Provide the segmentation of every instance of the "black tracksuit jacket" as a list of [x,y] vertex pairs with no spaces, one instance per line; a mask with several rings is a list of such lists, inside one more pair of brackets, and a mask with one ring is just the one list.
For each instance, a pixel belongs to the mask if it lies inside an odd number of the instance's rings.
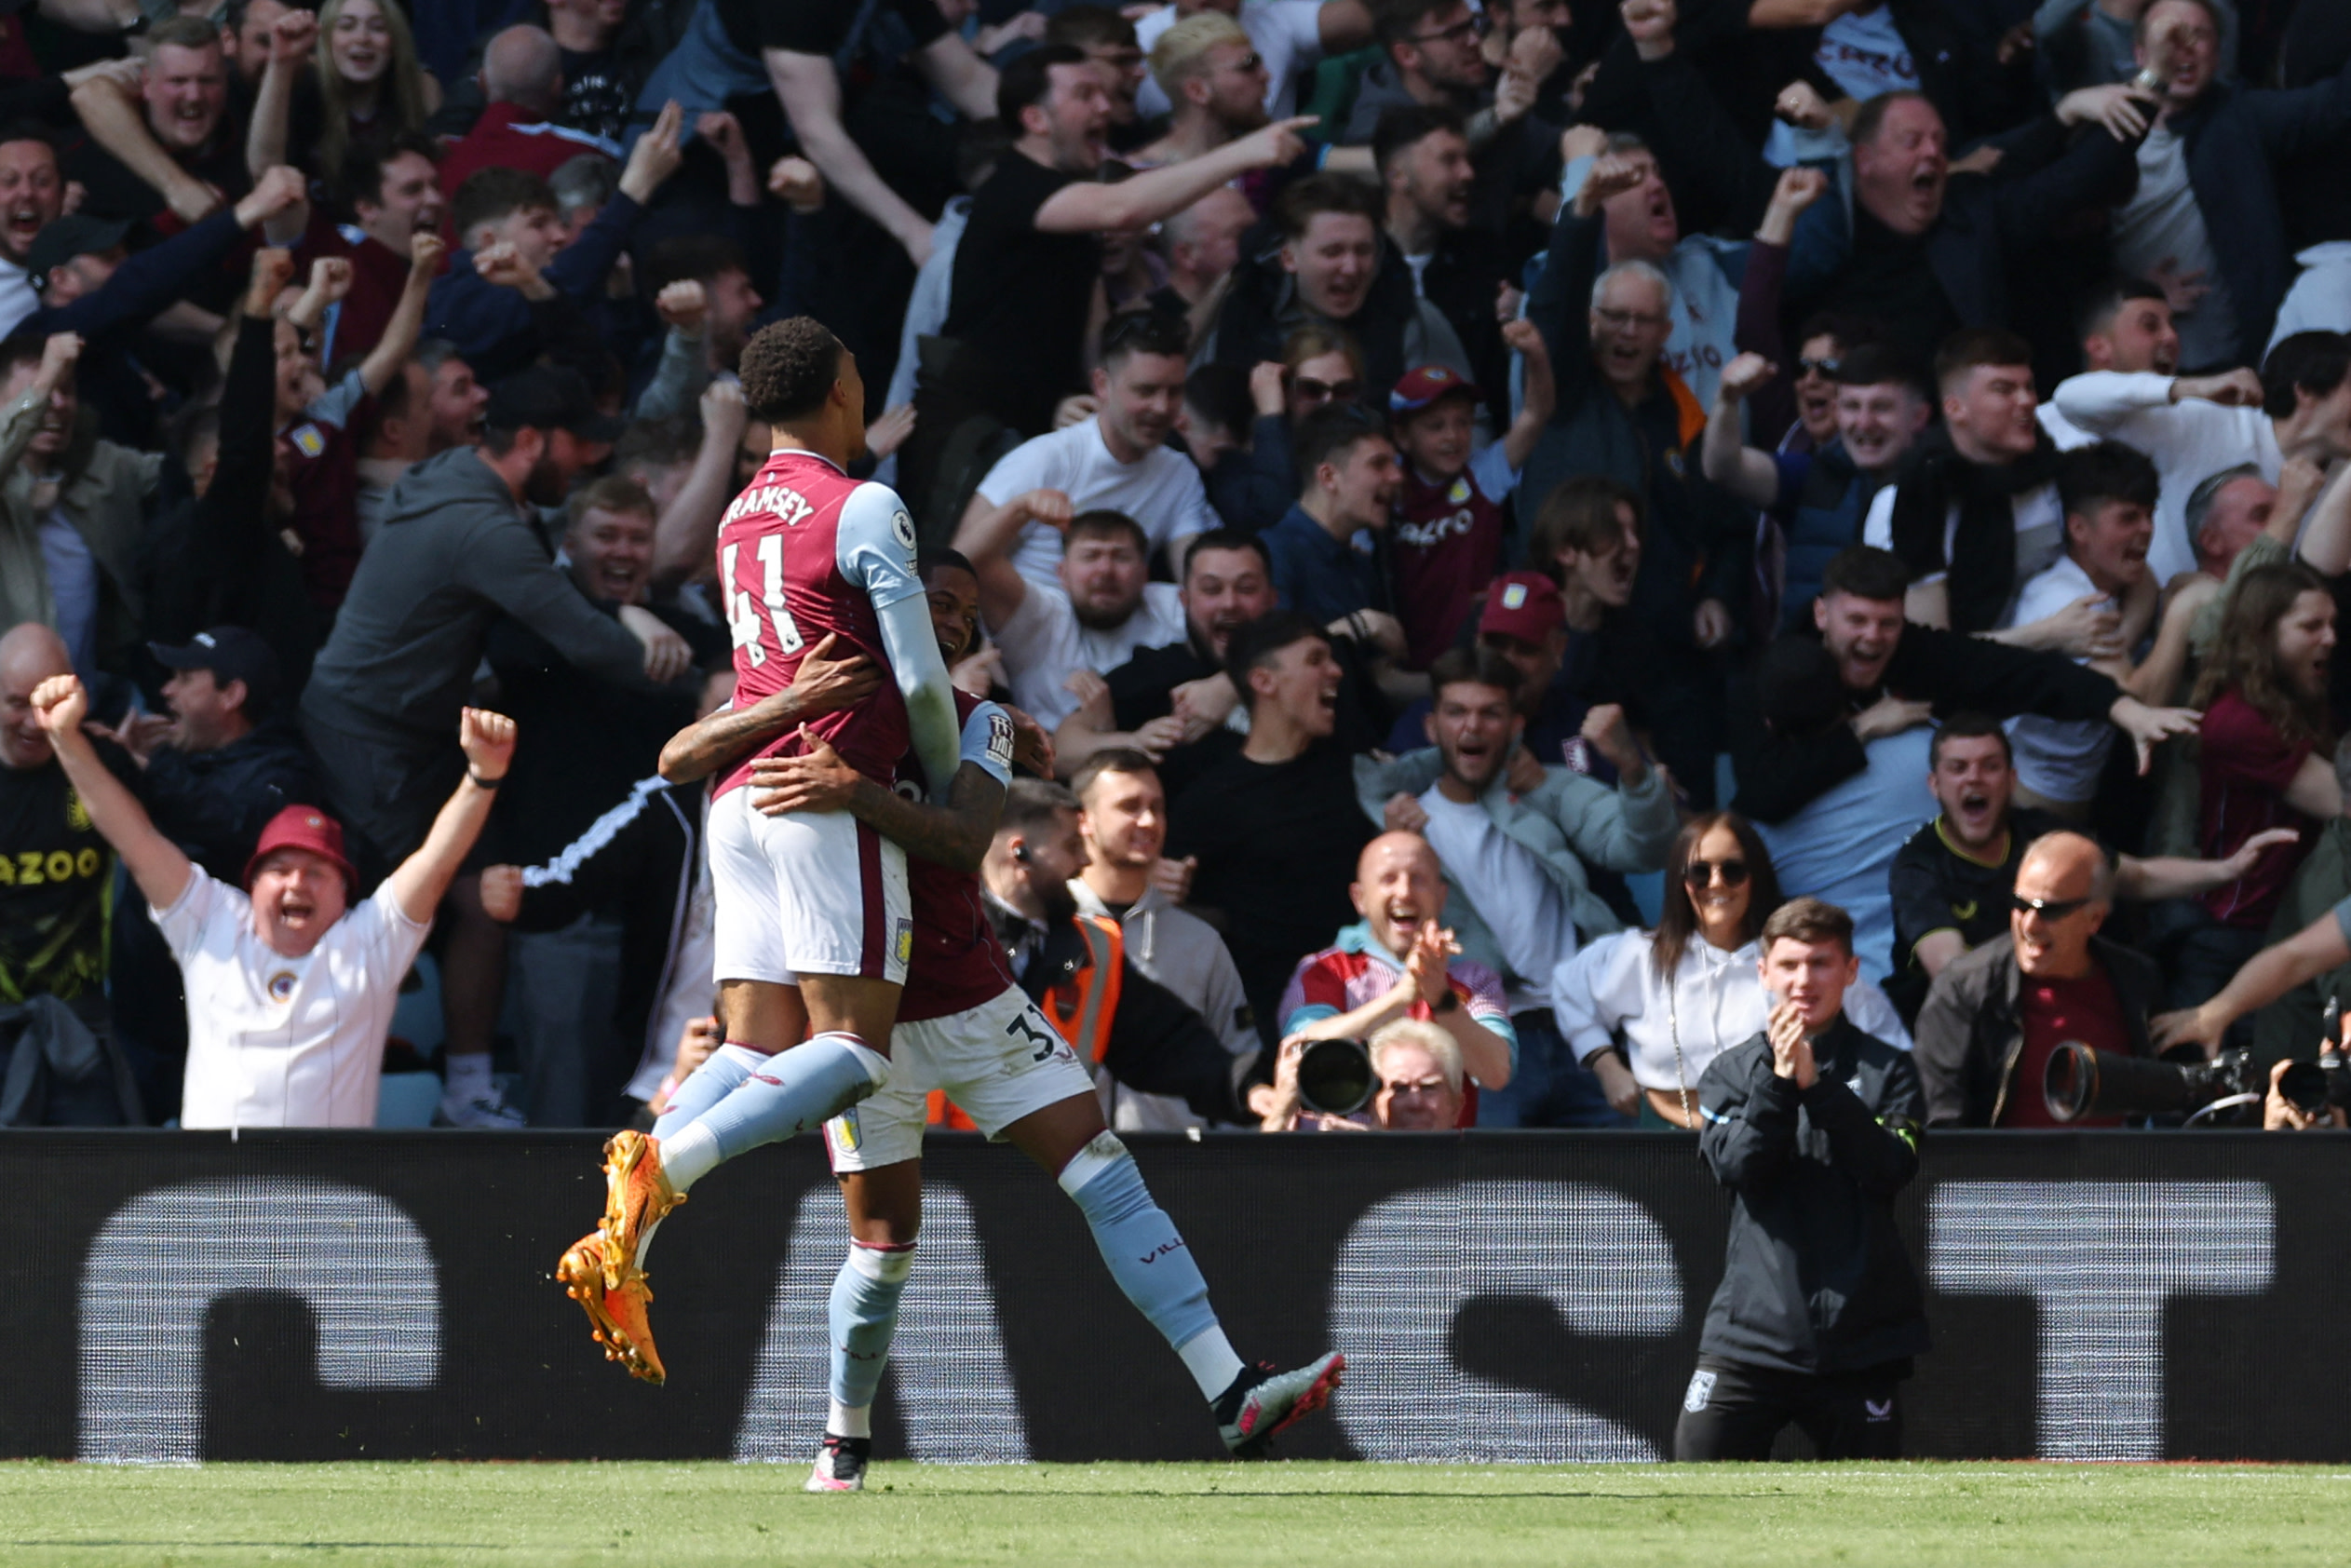
[[1702,1358],[1804,1374],[1839,1373],[1902,1362],[1930,1347],[1921,1287],[1894,1221],[1894,1197],[1916,1175],[1923,1096],[1910,1055],[1862,1033],[1842,1017],[1813,1044],[1819,1074],[1809,1090],[1774,1074],[1771,1042],[1763,1033],[1716,1058],[1700,1079],[1701,1156],[1733,1196],[1725,1272],[1706,1318],[1699,1349]]

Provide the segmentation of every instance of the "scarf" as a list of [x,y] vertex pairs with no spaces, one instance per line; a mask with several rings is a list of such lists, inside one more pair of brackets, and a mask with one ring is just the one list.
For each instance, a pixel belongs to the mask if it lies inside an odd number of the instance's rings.
[[[1891,522],[1893,546],[1913,580],[1947,571],[1951,629],[1968,634],[1993,629],[2016,591],[2014,497],[2053,479],[2059,453],[2046,431],[2037,431],[2033,453],[2016,462],[1997,466],[1974,463],[1954,451],[1945,431],[1938,430],[1922,440],[1922,453],[1897,491]],[[1959,512],[1949,561],[1945,561],[1945,521],[1953,505]]]

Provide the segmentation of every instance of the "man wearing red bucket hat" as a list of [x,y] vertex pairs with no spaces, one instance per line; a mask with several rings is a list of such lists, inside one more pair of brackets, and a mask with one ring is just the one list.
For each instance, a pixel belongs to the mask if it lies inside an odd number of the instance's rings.
[[104,768],[83,729],[88,700],[78,678],[62,674],[41,683],[31,700],[83,807],[128,868],[182,969],[188,1008],[189,1046],[181,1122],[187,1128],[370,1126],[374,1121],[384,1046],[401,980],[426,939],[434,912],[481,830],[513,752],[514,724],[503,715],[466,708],[459,726],[467,776],[439,814],[423,845],[362,901],[339,823],[313,805],[289,804],[263,827],[238,891],[205,872],[157,830],[130,792]]

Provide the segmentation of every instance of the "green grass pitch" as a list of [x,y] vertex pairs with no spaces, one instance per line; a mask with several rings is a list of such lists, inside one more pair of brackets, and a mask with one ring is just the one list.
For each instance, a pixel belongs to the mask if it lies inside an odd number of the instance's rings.
[[879,1464],[864,1496],[803,1494],[801,1468],[706,1464],[435,1464],[228,1465],[146,1470],[48,1463],[0,1464],[0,1564],[217,1564],[301,1561],[345,1564],[642,1564],[649,1568],[730,1564],[2037,1564],[2340,1563],[2351,1558],[2351,1469],[2225,1466],[1915,1465],[1673,1467],[1534,1467],[1340,1464],[1045,1466],[994,1468]]

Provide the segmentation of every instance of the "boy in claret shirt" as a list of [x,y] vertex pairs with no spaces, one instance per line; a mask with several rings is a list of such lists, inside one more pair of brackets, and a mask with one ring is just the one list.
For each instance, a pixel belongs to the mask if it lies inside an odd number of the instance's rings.
[[1427,364],[1407,371],[1388,396],[1392,432],[1406,469],[1391,532],[1395,602],[1408,639],[1410,665],[1420,669],[1452,643],[1477,600],[1500,565],[1505,529],[1503,505],[1517,484],[1520,470],[1554,410],[1552,371],[1541,334],[1529,321],[1517,320],[1504,327],[1504,340],[1523,357],[1523,406],[1504,437],[1472,455],[1473,423],[1484,394],[1457,372],[1444,365]]

